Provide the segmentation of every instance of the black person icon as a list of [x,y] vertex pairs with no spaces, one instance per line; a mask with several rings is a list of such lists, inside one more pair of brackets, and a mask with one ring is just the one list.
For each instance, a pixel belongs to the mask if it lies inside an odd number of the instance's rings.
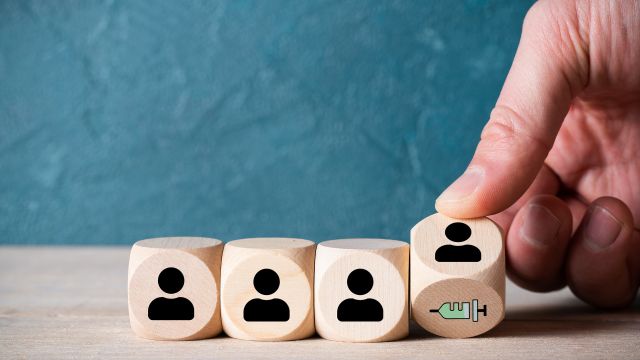
[[[148,307],[148,318],[151,320],[192,320],[194,317],[194,308],[192,303],[187,299],[182,297],[174,298],[168,298],[160,297],[153,300]],[[158,279],[158,285],[165,293],[172,294],[176,293],[181,290],[184,284],[184,277],[181,271],[173,267],[169,267],[160,272]]]
[[[248,322],[285,322],[289,320],[290,316],[290,311],[286,302],[279,298],[268,300],[254,298],[247,303],[244,308],[243,313],[244,320]],[[262,269],[255,274],[253,281],[254,288],[262,295],[270,295],[274,293],[279,289],[280,281],[278,274],[274,271],[270,269]]]
[[[362,300],[358,300],[349,298],[341,302],[337,310],[337,317],[340,322],[378,322],[383,320],[383,308],[379,302],[371,298]],[[373,278],[369,271],[362,269],[356,269],[351,272],[347,279],[347,285],[350,291],[357,295],[366,295],[373,287]]]
[[[438,248],[435,253],[435,260],[439,262],[479,262],[481,259],[481,251],[476,247],[472,245],[462,245],[458,246],[450,245],[443,245]],[[468,225],[461,222],[454,222],[445,228],[445,235],[450,241],[457,242],[463,242],[469,239],[471,235],[471,229]]]

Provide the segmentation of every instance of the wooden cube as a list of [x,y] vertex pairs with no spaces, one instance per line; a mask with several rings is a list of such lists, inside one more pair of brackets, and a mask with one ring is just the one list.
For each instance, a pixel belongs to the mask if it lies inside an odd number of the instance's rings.
[[252,238],[232,241],[226,244],[222,260],[221,281],[221,300],[223,329],[231,337],[248,340],[279,341],[300,339],[311,336],[314,332],[313,307],[313,282],[315,251],[315,243],[307,240],[286,238]]
[[188,340],[208,338],[219,334],[222,328],[221,324],[219,299],[220,279],[220,267],[223,248],[223,243],[219,240],[207,238],[187,237],[171,237],[140,240],[133,245],[130,256],[128,275],[128,304],[131,327],[136,334],[144,338],[160,340]]
[[345,239],[321,242],[318,246],[316,255],[315,290],[315,320],[317,333],[325,339],[349,342],[373,342],[390,341],[402,338],[408,335],[409,327],[408,285],[409,255],[409,244],[400,241],[377,239]]
[[472,337],[487,332],[504,319],[505,285],[505,262],[504,241],[501,229],[488,218],[457,220],[438,213],[422,220],[411,231],[411,295],[412,315],[418,324],[428,331],[443,337],[458,338]]

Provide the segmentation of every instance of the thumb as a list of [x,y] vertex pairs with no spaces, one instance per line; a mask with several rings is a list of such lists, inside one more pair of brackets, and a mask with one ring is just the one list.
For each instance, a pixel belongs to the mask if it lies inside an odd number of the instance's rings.
[[579,58],[587,58],[579,51],[584,48],[570,39],[580,38],[570,28],[570,19],[575,17],[575,9],[572,16],[567,9],[564,14],[561,9],[547,9],[551,6],[557,6],[550,2],[541,2],[535,4],[529,11],[524,21],[522,36],[515,58],[497,102],[485,127],[473,158],[467,169],[436,201],[437,210],[452,217],[463,218],[479,217],[497,213],[509,207],[522,195],[531,184],[540,170],[568,111],[574,94],[582,89],[588,65]]

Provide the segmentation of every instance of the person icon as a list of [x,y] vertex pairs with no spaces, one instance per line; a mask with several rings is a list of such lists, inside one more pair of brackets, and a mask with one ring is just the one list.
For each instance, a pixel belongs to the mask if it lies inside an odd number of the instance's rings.
[[[187,299],[182,297],[174,298],[168,298],[160,297],[153,300],[148,307],[148,318],[151,320],[192,320],[194,317],[194,308],[192,303]],[[184,284],[184,277],[181,271],[173,267],[169,267],[161,271],[158,277],[158,284],[161,290],[169,294],[174,294],[181,290]]]
[[[337,310],[337,319],[342,322],[378,322],[383,320],[383,308],[377,300],[371,298],[360,300],[349,298],[340,303]],[[364,269],[356,269],[351,272],[347,279],[347,285],[350,291],[357,295],[366,295],[373,287],[373,278],[370,272]]]
[[[481,259],[481,251],[476,247],[472,245],[461,245],[457,246],[453,245],[443,245],[438,248],[435,253],[435,260],[439,262],[479,262]],[[445,235],[450,241],[457,242],[463,242],[469,239],[471,235],[471,229],[468,225],[461,222],[456,222],[447,226],[445,230]]]
[[[285,322],[289,320],[290,316],[290,312],[289,307],[286,302],[279,298],[268,300],[254,298],[247,303],[244,308],[243,313],[244,320],[248,322]],[[254,288],[262,295],[270,295],[274,293],[279,289],[280,281],[278,274],[274,271],[270,269],[262,269],[255,274],[253,281]]]

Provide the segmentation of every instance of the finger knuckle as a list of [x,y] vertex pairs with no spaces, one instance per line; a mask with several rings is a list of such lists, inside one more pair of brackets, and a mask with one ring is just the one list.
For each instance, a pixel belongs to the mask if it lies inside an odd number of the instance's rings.
[[491,118],[483,130],[481,139],[494,144],[519,145],[520,144],[537,147],[541,150],[546,152],[550,151],[553,144],[538,136],[534,135],[534,131],[527,125],[527,121],[516,110],[504,105],[498,105],[491,111]]

